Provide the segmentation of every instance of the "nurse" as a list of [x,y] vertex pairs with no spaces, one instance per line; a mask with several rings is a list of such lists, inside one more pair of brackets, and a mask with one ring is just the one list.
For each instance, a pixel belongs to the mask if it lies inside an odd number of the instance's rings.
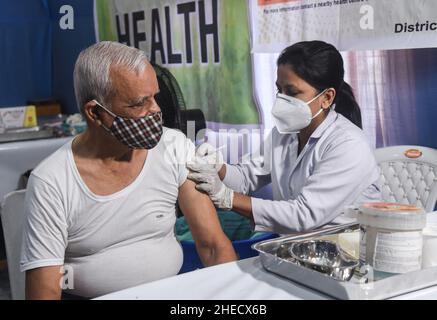
[[[270,231],[281,233],[300,232],[320,227],[332,223],[340,223],[344,221],[341,214],[346,206],[380,200],[381,196],[378,181],[379,173],[372,149],[368,143],[362,129],[360,108],[355,100],[351,87],[344,81],[344,70],[342,57],[335,47],[322,41],[311,41],[297,43],[285,49],[280,55],[277,61],[277,96],[271,112],[276,125],[265,142],[266,148],[263,157],[254,158],[247,162],[235,165],[224,164],[222,155],[209,144],[199,146],[193,161],[187,165],[190,170],[189,178],[197,183],[197,188],[207,193],[218,208],[235,211],[253,220],[256,231]],[[266,200],[248,196],[248,194],[259,189],[269,183],[272,184],[273,200]]]

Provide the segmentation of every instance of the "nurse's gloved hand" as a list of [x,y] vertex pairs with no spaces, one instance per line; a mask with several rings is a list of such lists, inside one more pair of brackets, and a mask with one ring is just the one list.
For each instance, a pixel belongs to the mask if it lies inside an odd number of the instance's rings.
[[196,150],[195,155],[191,161],[187,163],[187,167],[190,171],[197,172],[204,172],[213,170],[218,173],[224,164],[223,156],[220,151],[216,150],[213,146],[207,143],[202,143]]
[[191,172],[188,174],[188,178],[196,183],[196,189],[204,192],[208,194],[210,198],[213,202],[216,207],[221,209],[228,210],[232,210],[233,203],[234,191],[224,185],[224,184],[220,179],[217,172],[213,168],[209,170],[205,170],[201,172]]

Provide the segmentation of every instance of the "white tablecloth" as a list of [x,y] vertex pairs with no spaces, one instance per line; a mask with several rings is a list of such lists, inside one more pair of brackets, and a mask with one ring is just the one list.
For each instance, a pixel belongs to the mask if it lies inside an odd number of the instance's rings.
[[[145,300],[229,300],[266,300],[275,299],[279,300],[322,299],[331,299],[330,297],[306,287],[266,271],[262,266],[259,257],[239,261],[202,269],[128,289],[100,297],[97,299],[120,300],[134,300],[138,299]],[[437,299],[437,286],[396,297],[395,299]]]
[[[137,299],[152,300],[242,300],[264,300],[275,299],[279,300],[316,299],[332,299],[328,296],[299,284],[266,271],[262,266],[259,258],[256,257],[198,270],[180,275],[142,285],[103,296],[97,299],[112,299],[121,300],[126,299],[133,300]],[[392,298],[395,299],[437,299],[437,286],[435,286]],[[437,223],[437,214],[428,214],[428,222]]]

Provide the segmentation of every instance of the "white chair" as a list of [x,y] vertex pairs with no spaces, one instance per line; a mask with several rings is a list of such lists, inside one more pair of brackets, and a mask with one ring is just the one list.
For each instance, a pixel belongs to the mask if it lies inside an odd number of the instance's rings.
[[375,156],[381,171],[380,184],[382,187],[382,197],[384,201],[416,205],[424,208],[428,212],[434,211],[437,199],[437,150],[426,147],[404,145],[406,146],[395,146],[376,149]]
[[21,300],[25,299],[25,274],[20,271],[20,261],[21,249],[25,217],[25,190],[20,190],[10,193],[5,196],[0,208],[1,218],[4,234],[7,260],[11,291],[12,299],[17,300]]
[[64,138],[59,138],[35,140],[6,143],[0,143],[0,202],[2,201],[4,196],[10,192],[18,189],[20,176],[28,170],[33,169],[44,159],[54,152],[63,145],[72,139],[72,137],[68,137]]

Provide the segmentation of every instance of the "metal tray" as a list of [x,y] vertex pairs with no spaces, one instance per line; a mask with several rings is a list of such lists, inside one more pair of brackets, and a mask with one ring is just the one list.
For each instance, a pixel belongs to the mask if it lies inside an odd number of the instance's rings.
[[19,141],[29,140],[42,139],[50,138],[54,137],[53,131],[50,129],[46,129],[42,130],[38,128],[40,127],[35,127],[35,128],[10,131],[0,134],[0,143],[14,142]]
[[321,292],[335,298],[347,300],[384,299],[404,294],[431,286],[437,285],[437,267],[428,268],[408,273],[395,275],[380,279],[371,281],[364,277],[358,272],[355,273],[351,280],[347,282],[335,280],[327,275],[301,266],[291,261],[281,258],[277,256],[277,251],[280,245],[286,243],[315,238],[323,236],[355,231],[360,228],[358,224],[354,223],[345,225],[337,226],[306,233],[297,234],[264,241],[252,245],[253,249],[259,252],[260,259],[263,266],[266,270]]

